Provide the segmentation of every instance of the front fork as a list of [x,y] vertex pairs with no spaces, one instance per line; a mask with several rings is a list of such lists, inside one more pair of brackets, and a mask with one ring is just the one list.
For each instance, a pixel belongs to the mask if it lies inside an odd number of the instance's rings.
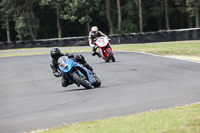
[[71,72],[69,72],[66,76],[68,79],[72,81],[79,86],[81,85],[79,84],[74,80],[72,75],[73,75],[74,72],[78,72],[80,74],[78,75],[84,76],[80,71],[79,69],[75,68],[74,67],[75,71]]

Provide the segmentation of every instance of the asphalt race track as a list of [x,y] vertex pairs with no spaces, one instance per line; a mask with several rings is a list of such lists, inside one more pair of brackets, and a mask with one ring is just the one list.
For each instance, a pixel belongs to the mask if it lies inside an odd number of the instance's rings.
[[174,107],[197,102],[200,102],[200,63],[191,62],[187,61],[151,55],[142,53],[130,52],[115,52],[116,62],[112,63],[113,62],[106,63],[100,58],[91,56],[89,52],[80,53],[85,56],[86,60],[94,67],[97,74],[102,82],[102,86],[99,88],[85,90],[82,86],[78,88],[76,85],[71,85],[66,88],[62,88],[60,79],[53,76],[52,71],[49,65],[51,59],[49,55],[42,55],[15,57],[0,58],[0,133],[18,133],[40,129],[45,129],[51,127],[56,127],[72,123],[127,115],[145,112],[147,111]]

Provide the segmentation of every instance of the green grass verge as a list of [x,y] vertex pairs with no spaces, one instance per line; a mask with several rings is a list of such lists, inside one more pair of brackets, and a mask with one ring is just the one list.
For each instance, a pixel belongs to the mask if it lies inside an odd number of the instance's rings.
[[192,104],[180,107],[155,111],[148,112],[135,115],[121,117],[117,117],[113,118],[94,121],[87,122],[83,122],[78,124],[73,124],[66,126],[61,127],[47,130],[45,131],[40,132],[43,133],[199,133],[200,131],[200,103],[195,103],[197,104]]
[[135,51],[151,53],[159,55],[165,55],[169,54],[178,55],[200,55],[200,41],[198,42],[183,42],[169,43],[147,44],[129,45],[121,45],[117,46],[117,45],[113,47],[115,49],[113,50],[120,51],[118,50],[125,51]]
[[[32,48],[26,49],[28,48],[24,48],[20,49],[14,49],[4,50],[0,50],[0,52],[3,51],[1,52],[5,52],[5,54],[1,53],[3,54],[0,54],[0,57],[7,57],[20,56],[35,55],[50,54],[50,52],[51,48]],[[75,47],[69,47],[69,49],[67,50],[62,50],[62,48],[68,48],[66,47],[61,47],[59,48],[63,51],[61,52],[89,52],[91,48],[84,48],[84,47],[80,49],[79,49]],[[47,51],[48,50],[50,51]],[[33,52],[34,51],[36,52]]]
[[[112,45],[113,50],[116,51],[134,51],[151,53],[159,55],[179,55],[196,56],[200,56],[200,41],[196,42],[187,42],[163,43],[146,44],[120,45]],[[3,51],[9,51],[12,53],[6,54],[0,54],[0,57],[2,57],[19,56],[30,55],[49,54],[50,48],[36,48],[32,49],[20,49],[4,50],[0,50],[0,52]],[[69,49],[67,50],[62,50],[62,48],[68,48],[66,47],[61,47],[62,52],[90,52],[91,50],[91,48],[87,47],[79,48],[73,47],[69,47]],[[38,51],[34,52],[31,52],[36,49],[49,49],[49,51],[43,52]],[[18,50],[23,50],[23,51],[19,53],[11,52],[14,51],[20,51]]]

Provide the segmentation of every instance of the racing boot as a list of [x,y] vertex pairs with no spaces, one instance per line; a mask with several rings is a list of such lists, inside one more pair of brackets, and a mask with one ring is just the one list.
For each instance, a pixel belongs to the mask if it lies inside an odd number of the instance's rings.
[[66,87],[74,83],[72,83],[72,82],[68,80],[65,76],[62,76],[61,80],[62,86],[62,87]]
[[92,51],[92,56],[95,56],[96,54],[96,52]]
[[99,53],[95,51],[92,51],[92,56],[98,55],[99,59],[101,57]]
[[97,52],[98,57],[101,58],[100,54]]
[[92,73],[93,71],[93,67],[91,66],[87,63],[85,63],[84,66],[85,67],[91,71]]
[[78,55],[80,56],[76,56],[75,58],[79,63],[83,65],[83,67],[85,67],[91,71],[93,70],[93,67],[91,66],[87,63],[82,55]]
[[92,49],[92,54],[93,56],[98,55],[99,59],[100,58],[100,54],[97,52],[96,51],[98,47],[99,46],[94,46]]

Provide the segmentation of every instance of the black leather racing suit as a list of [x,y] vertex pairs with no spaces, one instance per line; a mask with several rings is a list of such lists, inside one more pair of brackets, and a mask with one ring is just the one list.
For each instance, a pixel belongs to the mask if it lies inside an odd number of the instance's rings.
[[[53,71],[54,76],[57,77],[62,77],[61,82],[63,87],[65,87],[69,85],[70,83],[68,79],[64,76],[62,76],[58,66],[58,59],[53,59],[52,57],[52,60],[50,64],[50,66]],[[66,53],[62,53],[60,57],[63,56],[69,56],[67,57],[75,61],[76,62],[80,63],[81,64],[88,69],[92,71],[94,69],[85,61],[84,56],[78,54],[72,53],[74,54]]]

